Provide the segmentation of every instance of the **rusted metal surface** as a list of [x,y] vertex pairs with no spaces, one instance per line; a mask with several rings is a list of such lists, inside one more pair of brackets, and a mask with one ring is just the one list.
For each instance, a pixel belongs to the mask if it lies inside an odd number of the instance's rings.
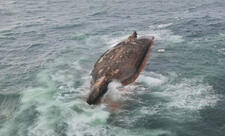
[[138,76],[143,69],[149,56],[152,46],[154,42],[154,37],[143,37],[137,38],[137,35],[135,31],[134,33],[125,40],[121,42],[112,48],[106,51],[97,61],[94,66],[94,68],[91,74],[92,78],[91,85],[91,92],[88,98],[87,102],[90,104],[94,104],[101,99],[101,98],[107,90],[107,87],[110,82],[115,79],[119,81],[124,85],[127,85],[135,81]]

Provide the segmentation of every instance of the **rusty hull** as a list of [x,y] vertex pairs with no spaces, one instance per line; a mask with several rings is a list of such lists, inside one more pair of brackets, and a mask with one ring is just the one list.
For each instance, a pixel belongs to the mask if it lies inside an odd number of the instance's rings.
[[88,105],[89,104],[95,104],[99,102],[100,102],[101,98],[107,91],[108,84],[114,79],[120,81],[123,85],[127,85],[135,81],[146,64],[146,62],[149,57],[152,46],[154,42],[154,37],[143,37],[137,38],[137,35],[135,31],[134,33],[125,40],[121,42],[112,48],[106,51],[97,61],[94,66],[94,68],[91,74],[92,78],[91,85],[91,91],[87,100]]

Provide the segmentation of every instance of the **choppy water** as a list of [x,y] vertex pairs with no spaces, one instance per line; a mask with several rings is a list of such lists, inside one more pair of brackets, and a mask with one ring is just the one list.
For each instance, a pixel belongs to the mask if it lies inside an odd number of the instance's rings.
[[[225,132],[225,38],[225,0],[131,0],[127,1],[123,0],[108,1],[104,0],[58,0],[43,0],[39,1],[33,0],[0,0],[0,136],[122,136],[129,135],[152,136],[224,136]],[[105,51],[128,36],[135,29],[139,35],[152,35],[156,37],[156,42],[146,67],[134,85],[123,87],[117,82],[110,84],[108,95],[116,105],[110,106],[105,103],[98,106],[89,106],[84,100],[89,91],[90,71],[97,58]],[[161,48],[165,48],[165,53],[156,52]]]

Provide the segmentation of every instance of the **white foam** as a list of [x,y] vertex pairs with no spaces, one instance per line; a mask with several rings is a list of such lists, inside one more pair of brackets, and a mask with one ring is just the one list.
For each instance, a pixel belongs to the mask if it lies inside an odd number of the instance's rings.
[[182,79],[181,82],[179,82],[175,84],[168,84],[164,86],[163,85],[164,91],[160,92],[154,92],[152,93],[161,97],[164,97],[170,100],[167,104],[168,108],[176,108],[183,109],[196,110],[194,111],[199,110],[205,107],[206,106],[215,106],[215,105],[218,100],[218,98],[213,89],[212,86],[211,86],[207,84],[203,84],[198,82],[198,79]]
[[150,87],[160,86],[161,85],[167,81],[167,78],[164,76],[163,75],[151,72],[152,73],[145,74],[147,73],[142,73],[139,77],[137,81],[140,82],[142,82],[146,84]]
[[225,34],[223,33],[218,34],[222,37],[225,37]]
[[161,48],[162,49],[158,49],[157,52],[160,53],[164,53],[165,51],[165,49]]
[[150,34],[156,37],[155,38],[155,39],[161,41],[172,43],[179,43],[184,41],[183,37],[179,35],[175,35],[171,30],[165,29],[161,29],[163,30],[155,30],[151,32],[153,33],[147,33],[148,35]]
[[219,50],[224,51],[225,51],[225,48],[222,48]]
[[[15,118],[24,118],[21,114],[22,113],[27,110],[32,110],[38,113],[34,123],[19,130],[18,129],[18,133],[22,133],[24,130],[28,130],[27,134],[34,136],[51,136],[58,135],[56,131],[56,126],[60,125],[66,127],[65,133],[69,136],[78,135],[84,135],[88,133],[92,134],[92,131],[98,133],[98,129],[94,130],[98,126],[100,131],[105,125],[110,113],[105,109],[105,105],[103,104],[99,106],[89,106],[86,102],[82,97],[87,95],[89,92],[90,77],[84,72],[81,71],[84,69],[80,68],[79,59],[71,65],[67,66],[70,68],[63,69],[62,67],[68,64],[72,64],[67,60],[59,59],[50,64],[49,64],[47,68],[39,73],[36,78],[35,81],[37,85],[32,87],[28,88],[21,93],[21,104],[19,111],[15,114]],[[8,122],[0,133],[4,135],[8,133],[12,130],[9,128],[16,128],[15,125],[19,125],[16,120],[13,119]],[[74,87],[74,82],[79,81],[79,85]],[[31,109],[32,105],[36,108]],[[27,122],[20,122],[26,124]],[[25,115],[25,121],[27,117]]]
[[[138,37],[143,36],[154,36],[156,41],[161,41],[166,43],[165,46],[168,45],[175,44],[179,43],[184,42],[183,36],[174,34],[171,30],[165,28],[173,24],[171,23],[167,23],[169,24],[161,24],[157,26],[149,26],[149,29],[144,31],[138,31],[137,29]],[[102,37],[103,39],[106,43],[108,45],[105,50],[113,48],[116,45],[127,38],[130,34],[124,34],[126,35],[113,36],[113,37],[110,35]]]
[[143,34],[147,35],[151,34],[151,35],[155,36],[155,39],[161,41],[168,42],[173,44],[174,43],[179,43],[184,41],[183,37],[180,35],[174,34],[174,32],[169,29],[166,28],[171,25],[173,24],[171,23],[167,23],[169,24],[160,24],[157,26],[149,26],[150,30],[148,31],[144,31]]
[[165,28],[172,25],[172,23],[167,23],[169,24],[161,24],[156,27],[160,28]]
[[147,106],[144,106],[139,109],[138,110],[143,114],[148,115],[152,115],[160,113],[159,112],[160,106],[158,105],[156,105],[151,107]]
[[172,43],[180,43],[184,41],[183,37],[179,35],[172,35],[168,37],[167,41],[171,42]]
[[122,41],[128,38],[129,35],[122,35],[124,36],[119,36],[115,37],[105,36],[104,39],[105,40],[107,45],[108,45],[108,48],[112,48],[113,47]]
[[222,48],[218,49],[218,52],[223,55],[225,55],[225,48]]
[[165,33],[169,30],[163,30],[165,29],[159,30],[154,29],[150,29],[145,31],[140,31],[138,32],[138,36],[154,36],[155,40],[158,41],[163,40],[164,39],[163,34],[167,34]]
[[89,109],[88,107],[88,111],[85,113],[77,114],[70,119],[69,118],[68,122],[67,122],[69,126],[67,134],[69,136],[77,135],[78,136],[82,136],[86,134],[92,134],[96,135],[101,129],[105,124],[109,116],[109,112],[103,110],[104,108],[103,104],[102,106],[99,106],[93,109]]
[[110,101],[122,101],[127,99],[129,97],[126,97],[127,94],[132,93],[132,91],[134,88],[135,87],[131,85],[125,86],[127,87],[122,86],[122,84],[121,83],[117,81],[114,81],[110,83],[108,87],[108,90],[103,99],[110,99]]
[[[25,106],[26,105],[35,101],[37,103],[37,107],[36,109],[40,113],[37,121],[33,127],[32,125],[29,129],[29,134],[32,135],[41,135],[45,136],[52,135],[56,135],[54,130],[55,125],[64,122],[68,125],[68,131],[66,132],[68,136],[76,134],[77,135],[85,135],[85,133],[92,132],[88,130],[95,126],[101,125],[105,124],[107,119],[110,113],[104,110],[104,105],[94,108],[90,106],[84,101],[78,98],[76,98],[72,101],[68,103],[69,102],[64,102],[57,99],[59,97],[55,97],[56,93],[57,92],[52,92],[54,91],[48,88],[55,88],[50,86],[50,87],[39,89],[35,88],[29,89],[25,91],[23,96],[21,99]],[[76,107],[82,111],[79,112],[75,111],[70,108],[75,107]],[[47,83],[48,82],[54,82],[55,78],[53,78],[54,79],[53,81],[48,79]],[[59,73],[64,74],[60,72],[55,75],[59,76]],[[60,79],[56,79],[57,82]],[[63,89],[62,87],[59,88]],[[64,76],[63,79],[65,78]],[[78,90],[80,89],[79,87]],[[54,114],[51,113],[53,112]]]

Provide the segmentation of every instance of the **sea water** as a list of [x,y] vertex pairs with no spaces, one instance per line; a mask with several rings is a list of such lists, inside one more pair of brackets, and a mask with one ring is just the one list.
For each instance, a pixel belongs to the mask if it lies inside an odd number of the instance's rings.
[[[127,1],[123,0],[108,1],[104,0],[43,0],[39,1],[33,0],[0,0],[0,136],[133,136],[224,136],[225,132],[225,42],[225,0],[131,0]],[[146,67],[134,84],[124,87],[117,81],[113,81],[109,86],[108,92],[104,98],[111,100],[93,107],[84,102],[89,92],[90,80],[90,73],[96,61],[102,53],[130,35],[133,31],[137,31],[139,36],[146,35],[155,36],[155,43]],[[164,53],[159,53],[157,49],[164,49]]]

